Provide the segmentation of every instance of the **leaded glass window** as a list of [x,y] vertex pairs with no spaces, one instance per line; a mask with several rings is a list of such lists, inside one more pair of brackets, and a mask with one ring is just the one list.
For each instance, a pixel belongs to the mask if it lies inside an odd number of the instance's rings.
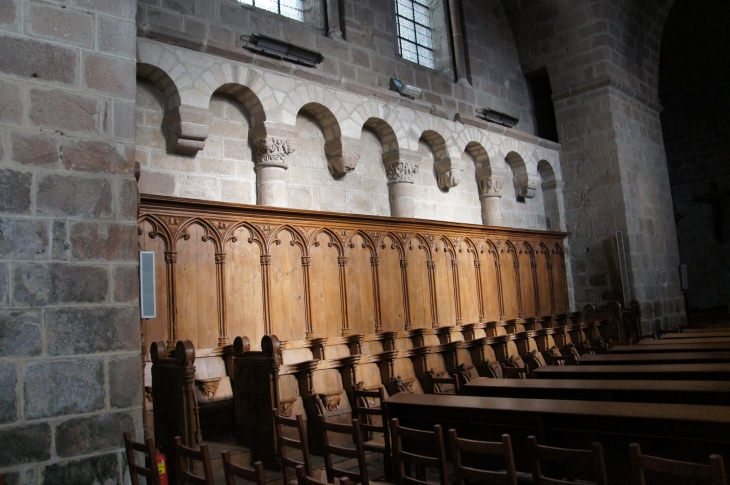
[[396,12],[398,32],[399,50],[402,57],[409,60],[430,68],[434,68],[433,43],[431,29],[431,17],[428,5],[422,0],[396,0]]
[[254,6],[280,15],[299,21],[303,21],[303,0],[238,0],[239,3]]

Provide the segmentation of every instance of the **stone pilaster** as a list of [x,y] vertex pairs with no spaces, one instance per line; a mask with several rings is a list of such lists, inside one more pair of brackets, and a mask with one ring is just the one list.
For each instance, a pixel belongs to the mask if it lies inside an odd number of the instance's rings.
[[418,163],[422,157],[419,153],[400,149],[396,149],[389,152],[383,155],[383,161],[385,166],[388,182],[391,211],[391,217],[414,218],[415,212],[413,197],[413,188],[414,176],[418,174],[419,168]]
[[288,196],[287,185],[288,179],[286,158],[295,151],[296,139],[297,134],[290,129],[277,127],[267,122],[249,131],[253,142],[255,153],[255,168],[257,176],[257,205],[285,207],[288,205]]
[[503,186],[505,182],[505,177],[485,170],[485,173],[478,174],[477,180],[482,211],[482,219],[484,225],[495,226],[501,226],[502,222],[501,199]]

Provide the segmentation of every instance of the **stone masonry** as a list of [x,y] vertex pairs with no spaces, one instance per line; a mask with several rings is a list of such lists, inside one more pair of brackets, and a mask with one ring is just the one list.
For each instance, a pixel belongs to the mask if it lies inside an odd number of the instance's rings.
[[0,388],[0,469],[9,484],[123,483],[125,463],[121,447],[121,431],[129,431],[141,438],[141,379],[136,240],[137,189],[134,178],[135,46],[135,0],[59,1],[0,0],[0,34],[3,47],[0,56]]

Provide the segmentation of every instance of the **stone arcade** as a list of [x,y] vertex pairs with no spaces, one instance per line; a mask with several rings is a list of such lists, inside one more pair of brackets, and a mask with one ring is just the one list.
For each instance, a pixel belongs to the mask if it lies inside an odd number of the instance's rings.
[[[727,207],[727,172],[721,152],[728,140],[701,136],[727,126],[727,111],[713,118],[697,107],[690,115],[702,133],[683,129],[681,94],[688,57],[717,66],[712,73],[695,66],[698,77],[717,76],[706,92],[719,93],[729,70],[705,45],[700,56],[679,41],[711,19],[728,19],[727,7],[717,0],[695,10],[690,0],[429,0],[430,42],[409,52],[393,0],[313,0],[272,2],[300,4],[300,13],[280,15],[240,0],[0,0],[0,381],[0,470],[11,484],[127,483],[128,473],[120,438],[123,430],[151,433],[151,361],[168,357],[150,354],[151,344],[187,339],[195,343],[199,403],[214,404],[220,395],[231,401],[233,381],[213,381],[232,372],[222,364],[236,337],[249,337],[252,352],[273,328],[289,350],[317,355],[316,338],[403,332],[422,345],[452,343],[435,329],[473,323],[488,336],[488,322],[544,318],[628,298],[640,302],[643,333],[687,323],[678,273],[681,253],[700,292],[690,294],[690,307],[728,305],[726,242],[713,240],[712,208],[692,198],[709,193]],[[314,69],[243,49],[243,37],[256,32],[322,53],[326,59]],[[157,251],[158,318],[139,322],[138,249]],[[476,118],[476,109],[488,107],[520,120],[511,129]],[[415,100],[388,89],[391,76],[424,90]],[[622,286],[615,234],[623,232],[628,275]],[[384,337],[340,344],[388,349]],[[694,247],[716,249],[719,263],[708,262]],[[691,183],[683,179],[687,166],[693,168]],[[713,271],[713,282],[702,280],[704,270]],[[697,34],[693,45],[710,41]],[[707,142],[707,151],[689,147]]]

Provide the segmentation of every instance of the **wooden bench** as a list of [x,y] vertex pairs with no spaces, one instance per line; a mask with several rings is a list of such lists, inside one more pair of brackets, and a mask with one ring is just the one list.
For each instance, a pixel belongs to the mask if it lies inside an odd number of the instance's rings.
[[730,337],[713,337],[700,339],[701,341],[696,338],[692,338],[682,337],[683,338],[667,339],[659,339],[655,340],[649,339],[640,340],[637,345],[656,345],[660,346],[665,345],[683,345],[681,344],[700,345],[718,343],[722,344],[725,343],[730,344]]
[[590,401],[604,401],[716,405],[730,406],[730,382],[718,381],[663,381],[556,379],[501,380],[486,378],[479,378],[468,383],[462,390],[462,394],[472,396],[533,399],[548,399]]
[[730,351],[730,343],[697,343],[669,342],[662,345],[621,345],[615,346],[609,349],[609,354],[634,353],[689,352],[707,352]]
[[536,378],[559,379],[591,379],[654,380],[715,380],[726,381],[730,380],[730,364],[663,364],[630,366],[622,365],[586,365],[564,366],[547,366],[536,369],[530,374]]
[[715,363],[730,363],[730,352],[670,352],[668,353],[615,354],[584,354],[577,361],[578,364],[594,365],[628,365],[651,364],[672,364]]
[[730,337],[730,329],[725,331],[709,331],[705,332],[685,333],[670,333],[664,335],[660,338],[664,340],[685,339],[695,339],[699,338],[703,339],[708,338],[715,338]]
[[456,429],[460,437],[477,440],[496,441],[504,434],[511,434],[517,470],[529,471],[527,447],[527,436],[533,434],[540,437],[544,445],[589,449],[594,441],[602,442],[606,455],[606,464],[611,483],[629,484],[629,443],[639,442],[647,453],[672,459],[700,462],[705,462],[711,453],[730,458],[730,414],[725,406],[714,406],[632,403],[498,398],[440,395],[417,395],[403,393],[390,397],[385,403],[389,416],[400,420],[404,426],[426,430],[439,423],[443,429]]

